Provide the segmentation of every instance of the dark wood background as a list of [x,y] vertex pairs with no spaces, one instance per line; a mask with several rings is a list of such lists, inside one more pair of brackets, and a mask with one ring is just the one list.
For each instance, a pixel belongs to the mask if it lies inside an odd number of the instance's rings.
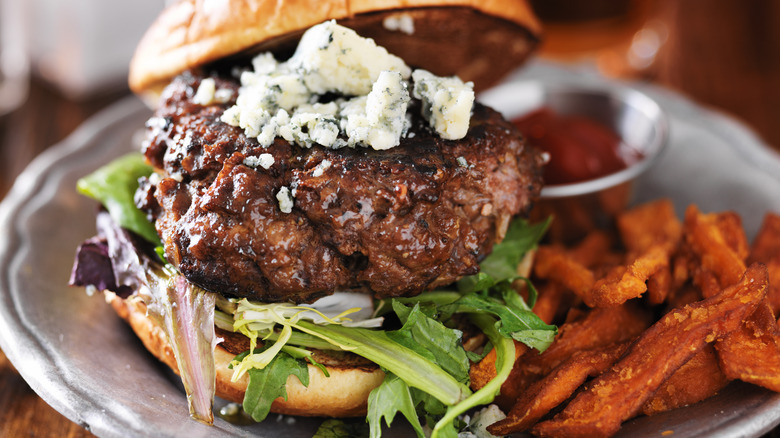
[[[617,16],[572,22],[570,17],[556,17],[554,12],[546,11],[548,34],[541,55],[552,59],[594,63],[607,75],[638,78],[662,84],[689,96],[703,105],[715,108],[741,120],[754,129],[770,146],[780,151],[780,19],[780,2],[773,0],[689,0],[654,2],[635,0],[628,9],[618,8]],[[64,138],[90,116],[128,93],[123,87],[82,101],[71,101],[41,80],[33,77],[28,100],[21,108],[0,118],[0,196],[4,195],[20,171],[39,153]],[[92,435],[53,410],[29,388],[0,351],[0,436],[17,437],[84,437]],[[663,43],[650,64],[638,68],[626,62],[626,54],[631,48],[633,35],[644,26],[661,33]],[[602,0],[595,3],[611,6],[618,0]],[[776,430],[769,436],[780,436]]]

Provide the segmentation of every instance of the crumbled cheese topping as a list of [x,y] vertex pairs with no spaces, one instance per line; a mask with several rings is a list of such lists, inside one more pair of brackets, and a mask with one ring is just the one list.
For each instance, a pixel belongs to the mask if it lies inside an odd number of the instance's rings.
[[[415,87],[414,97],[423,100],[424,115],[434,129],[445,139],[460,139],[467,133],[473,97],[472,83],[465,84],[456,78],[439,78],[428,72],[412,71],[405,63],[369,38],[363,38],[353,31],[330,20],[305,31],[294,55],[286,62],[279,62],[269,53],[264,53],[252,59],[253,71],[243,71],[240,76],[241,85],[235,105],[225,111],[220,119],[225,123],[242,128],[247,137],[256,138],[261,146],[267,147],[278,137],[303,147],[311,147],[316,144],[331,148],[364,146],[382,150],[397,146],[410,128],[410,118],[406,111],[411,100],[408,80],[416,75],[424,84]],[[326,94],[343,96],[325,103],[318,101]],[[213,93],[207,89],[202,93],[214,101]]]
[[405,79],[410,76],[411,70],[402,59],[388,53],[386,49],[376,45],[373,39],[360,37],[355,31],[337,24],[332,20],[312,27],[304,33],[292,58],[285,63],[288,69],[301,74],[306,85],[312,93],[321,94],[332,92],[355,96],[368,94],[381,71],[398,71]]
[[209,105],[214,102],[214,97],[216,90],[216,84],[214,78],[204,78],[201,82],[192,100],[194,103],[202,105]]
[[156,186],[157,185],[162,181],[162,177],[159,173],[155,172],[153,172],[148,178],[149,183]]
[[282,186],[276,196],[277,200],[279,204],[280,211],[284,213],[291,213],[294,203],[293,197],[288,187]]
[[406,117],[407,106],[410,98],[406,83],[398,72],[383,71],[373,86],[371,92],[363,99],[359,98],[354,99],[343,106],[343,116],[341,126],[349,138],[350,144],[367,144],[377,150],[385,150],[399,145],[401,136],[408,130],[409,123]]
[[225,103],[229,101],[233,98],[233,91],[229,89],[217,89],[216,82],[213,78],[204,78],[201,82],[193,98],[193,103],[206,106],[215,103]]
[[486,430],[488,426],[507,417],[496,404],[492,404],[475,413],[473,418],[468,422],[470,431],[474,438],[497,438]]
[[463,138],[467,133],[472,109],[475,97],[472,82],[465,83],[455,76],[444,78],[436,76],[427,71],[421,69],[415,71],[412,76],[414,83],[413,96],[423,102],[423,115],[443,139],[456,139]]
[[413,17],[407,13],[388,15],[383,21],[383,27],[391,31],[399,31],[408,35],[414,34],[415,30]]
[[331,161],[326,159],[324,159],[315,167],[312,173],[313,178],[314,177],[319,177],[323,175],[324,171],[326,171],[331,165]]
[[250,156],[246,157],[243,162],[247,166],[255,168],[257,167],[261,167],[265,169],[269,169],[273,165],[275,161],[274,157],[270,153],[265,153],[258,156],[259,157]]
[[222,104],[229,102],[233,97],[233,90],[229,89],[226,89],[216,89],[213,101]]

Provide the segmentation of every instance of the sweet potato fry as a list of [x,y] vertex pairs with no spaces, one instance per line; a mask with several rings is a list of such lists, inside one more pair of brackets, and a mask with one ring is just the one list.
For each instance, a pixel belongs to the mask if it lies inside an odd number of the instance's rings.
[[[765,300],[755,313],[751,315],[739,329],[727,336],[716,344],[723,371],[728,377],[754,383],[776,391],[780,391],[780,335],[774,322],[774,311],[771,301],[774,297],[773,291],[770,286]],[[725,214],[713,215],[702,215],[691,208],[686,216],[686,227],[691,226],[691,247],[699,254],[703,267],[712,271],[718,279],[721,286],[730,283],[734,277],[734,272],[744,265],[743,260],[748,256],[740,221],[732,215]],[[760,256],[752,256],[756,258],[771,255],[771,242],[758,242]],[[770,233],[774,224],[769,224],[764,232]],[[703,294],[707,296],[708,290],[702,287]],[[771,237],[761,237],[760,239],[771,239]]]
[[560,319],[565,313],[569,309],[579,301],[575,299],[573,294],[557,283],[551,282],[547,282],[537,285],[538,297],[534,306],[533,310],[545,323],[550,324]]
[[774,314],[777,315],[780,311],[780,215],[770,213],[765,216],[760,230],[753,243],[749,260],[752,262],[761,262],[767,265],[769,271],[770,287],[768,291],[768,298]]
[[[561,260],[555,266],[559,268],[565,265],[569,267],[569,272],[579,272],[579,276],[572,276],[567,285],[591,307],[614,306],[641,295],[647,290],[647,281],[660,271],[664,271],[653,283],[653,296],[651,300],[656,303],[663,302],[670,289],[671,283],[670,261],[670,255],[680,242],[682,226],[676,217],[671,202],[667,200],[662,200],[643,205],[621,214],[617,219],[624,245],[629,249],[629,255],[634,261],[627,266],[618,266],[608,272],[605,277],[595,282],[590,290],[586,287],[590,282],[590,276],[581,271],[574,271],[571,267],[579,263],[582,268],[593,267],[580,258],[571,255],[571,259],[566,265]],[[553,266],[543,266],[538,275],[554,273]]]
[[594,230],[589,233],[574,247],[568,251],[569,255],[577,262],[588,268],[592,268],[605,262],[614,255],[609,252],[612,246],[612,239],[608,233],[600,230]]
[[728,247],[732,249],[740,259],[744,261],[748,258],[750,251],[748,241],[743,228],[741,218],[734,212],[727,211],[715,214],[715,219],[716,225],[720,231]]
[[638,413],[645,403],[665,380],[708,343],[733,331],[741,325],[744,317],[750,314],[763,299],[766,293],[767,277],[766,269],[762,264],[751,265],[738,282],[715,296],[669,312],[640,336],[627,353],[616,365],[596,379],[560,413],[550,420],[539,423],[533,428],[533,432],[541,436],[608,436],[614,434],[620,427],[621,422]]
[[580,297],[586,296],[589,292],[595,282],[594,273],[562,250],[547,246],[541,246],[537,251],[534,272],[537,277],[544,279],[549,279],[558,282],[569,289]]
[[700,300],[703,298],[699,289],[695,287],[692,283],[687,283],[674,294],[667,302],[667,311],[687,305]]
[[733,249],[729,246],[729,242],[721,231],[719,224],[718,215],[700,213],[696,207],[692,205],[686,210],[685,223],[686,240],[693,250],[700,258],[702,267],[713,272],[716,276],[721,287],[725,287],[737,282],[745,269],[744,259]]
[[729,380],[720,369],[718,358],[712,345],[707,345],[675,372],[660,386],[651,399],[646,402],[642,410],[645,415],[652,415],[692,404],[713,396],[728,384]]
[[622,213],[617,218],[617,225],[623,242],[630,253],[641,254],[655,245],[662,244],[671,249],[677,245],[682,235],[682,225],[676,216],[672,202],[668,198],[646,203]]
[[660,245],[653,246],[627,266],[619,266],[604,278],[596,282],[590,292],[581,298],[590,307],[601,307],[619,305],[630,299],[641,296],[647,289],[647,282],[649,278],[660,270],[669,268],[669,251]]
[[769,272],[770,286],[767,293],[767,297],[773,312],[773,314],[777,316],[780,312],[780,254],[778,254],[778,259],[769,261],[767,264],[768,272]]
[[726,376],[761,386],[780,393],[780,332],[768,303],[764,301],[756,310],[749,319],[745,321],[740,329],[728,334],[725,338],[715,344],[720,360],[720,365]]
[[720,292],[721,288],[719,281],[715,274],[711,271],[700,266],[693,271],[692,283],[700,290],[702,298],[708,298],[715,295]]
[[607,308],[592,309],[581,319],[563,324],[559,329],[559,333],[552,345],[543,354],[527,355],[523,358],[525,364],[532,368],[539,368],[542,373],[549,372],[576,351],[591,349],[625,341],[634,338],[652,324],[652,316],[649,311],[631,303],[626,305]]
[[693,251],[687,243],[682,243],[672,258],[671,267],[672,270],[673,290],[678,290],[683,287],[684,284],[690,280],[696,267],[696,257]]
[[780,258],[780,215],[773,213],[767,213],[764,218],[760,229],[751,247],[750,261],[766,263],[772,260]]
[[633,304],[628,304],[621,306],[593,309],[579,320],[568,322],[560,326],[558,335],[552,345],[541,355],[531,351],[522,356],[515,364],[509,377],[502,387],[501,393],[496,402],[504,409],[508,409],[526,388],[566,360],[578,351],[588,350],[626,341],[634,338],[652,324],[652,316],[649,311]]
[[488,427],[488,431],[494,435],[501,436],[526,430],[553,409],[565,401],[584,383],[586,379],[600,374],[616,362],[628,347],[628,342],[585,351],[578,351],[557,367],[547,376],[533,384],[522,394],[504,420],[498,422]]
[[669,295],[672,289],[672,275],[670,266],[667,265],[659,270],[648,279],[647,286],[647,296],[649,304],[656,305],[663,303]]
[[[471,388],[475,391],[480,389],[486,385],[491,380],[496,377],[497,373],[496,366],[496,360],[497,358],[495,349],[491,349],[486,356],[476,363],[472,364],[469,370],[470,384]],[[514,341],[515,347],[515,361],[529,350],[527,346],[517,341]]]

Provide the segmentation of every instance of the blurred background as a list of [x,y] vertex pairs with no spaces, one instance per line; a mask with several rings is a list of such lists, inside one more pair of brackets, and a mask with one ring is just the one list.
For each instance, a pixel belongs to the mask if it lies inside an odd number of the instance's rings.
[[[531,0],[545,27],[545,38],[537,57],[599,72],[608,77],[657,83],[685,95],[704,106],[726,113],[750,126],[769,146],[780,151],[780,6],[778,0]],[[127,95],[126,73],[134,47],[148,25],[165,5],[165,0],[0,0],[0,197],[4,196],[16,177],[34,157],[66,136],[92,115]],[[88,432],[56,413],[35,395],[0,352],[0,436],[91,436]]]

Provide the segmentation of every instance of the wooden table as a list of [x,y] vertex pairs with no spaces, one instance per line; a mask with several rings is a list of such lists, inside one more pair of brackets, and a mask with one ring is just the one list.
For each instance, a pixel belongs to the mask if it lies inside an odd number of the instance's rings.
[[[708,0],[689,0],[665,11],[667,25],[670,30],[667,50],[652,69],[642,73],[645,77],[677,89],[704,104],[712,106],[741,119],[758,131],[769,143],[780,147],[780,26],[774,26],[780,19],[780,3],[772,0],[755,0],[753,8],[743,9],[743,1],[722,1],[709,18],[701,16],[698,11],[713,4]],[[3,116],[0,129],[0,196],[5,194],[15,177],[33,157],[66,136],[88,117],[128,92],[122,90],[83,102],[69,101],[39,81],[33,81],[28,102],[11,116]],[[67,437],[83,437],[92,435],[56,412],[34,393],[0,351],[0,436]],[[770,436],[780,437],[775,430]]]
[[[0,194],[5,195],[15,178],[35,156],[64,138],[90,116],[128,92],[124,90],[113,92],[86,102],[71,102],[38,80],[32,82],[28,101],[19,110],[0,118]],[[85,437],[93,435],[81,427],[62,416],[35,394],[17,372],[4,355],[0,351],[0,437]]]

